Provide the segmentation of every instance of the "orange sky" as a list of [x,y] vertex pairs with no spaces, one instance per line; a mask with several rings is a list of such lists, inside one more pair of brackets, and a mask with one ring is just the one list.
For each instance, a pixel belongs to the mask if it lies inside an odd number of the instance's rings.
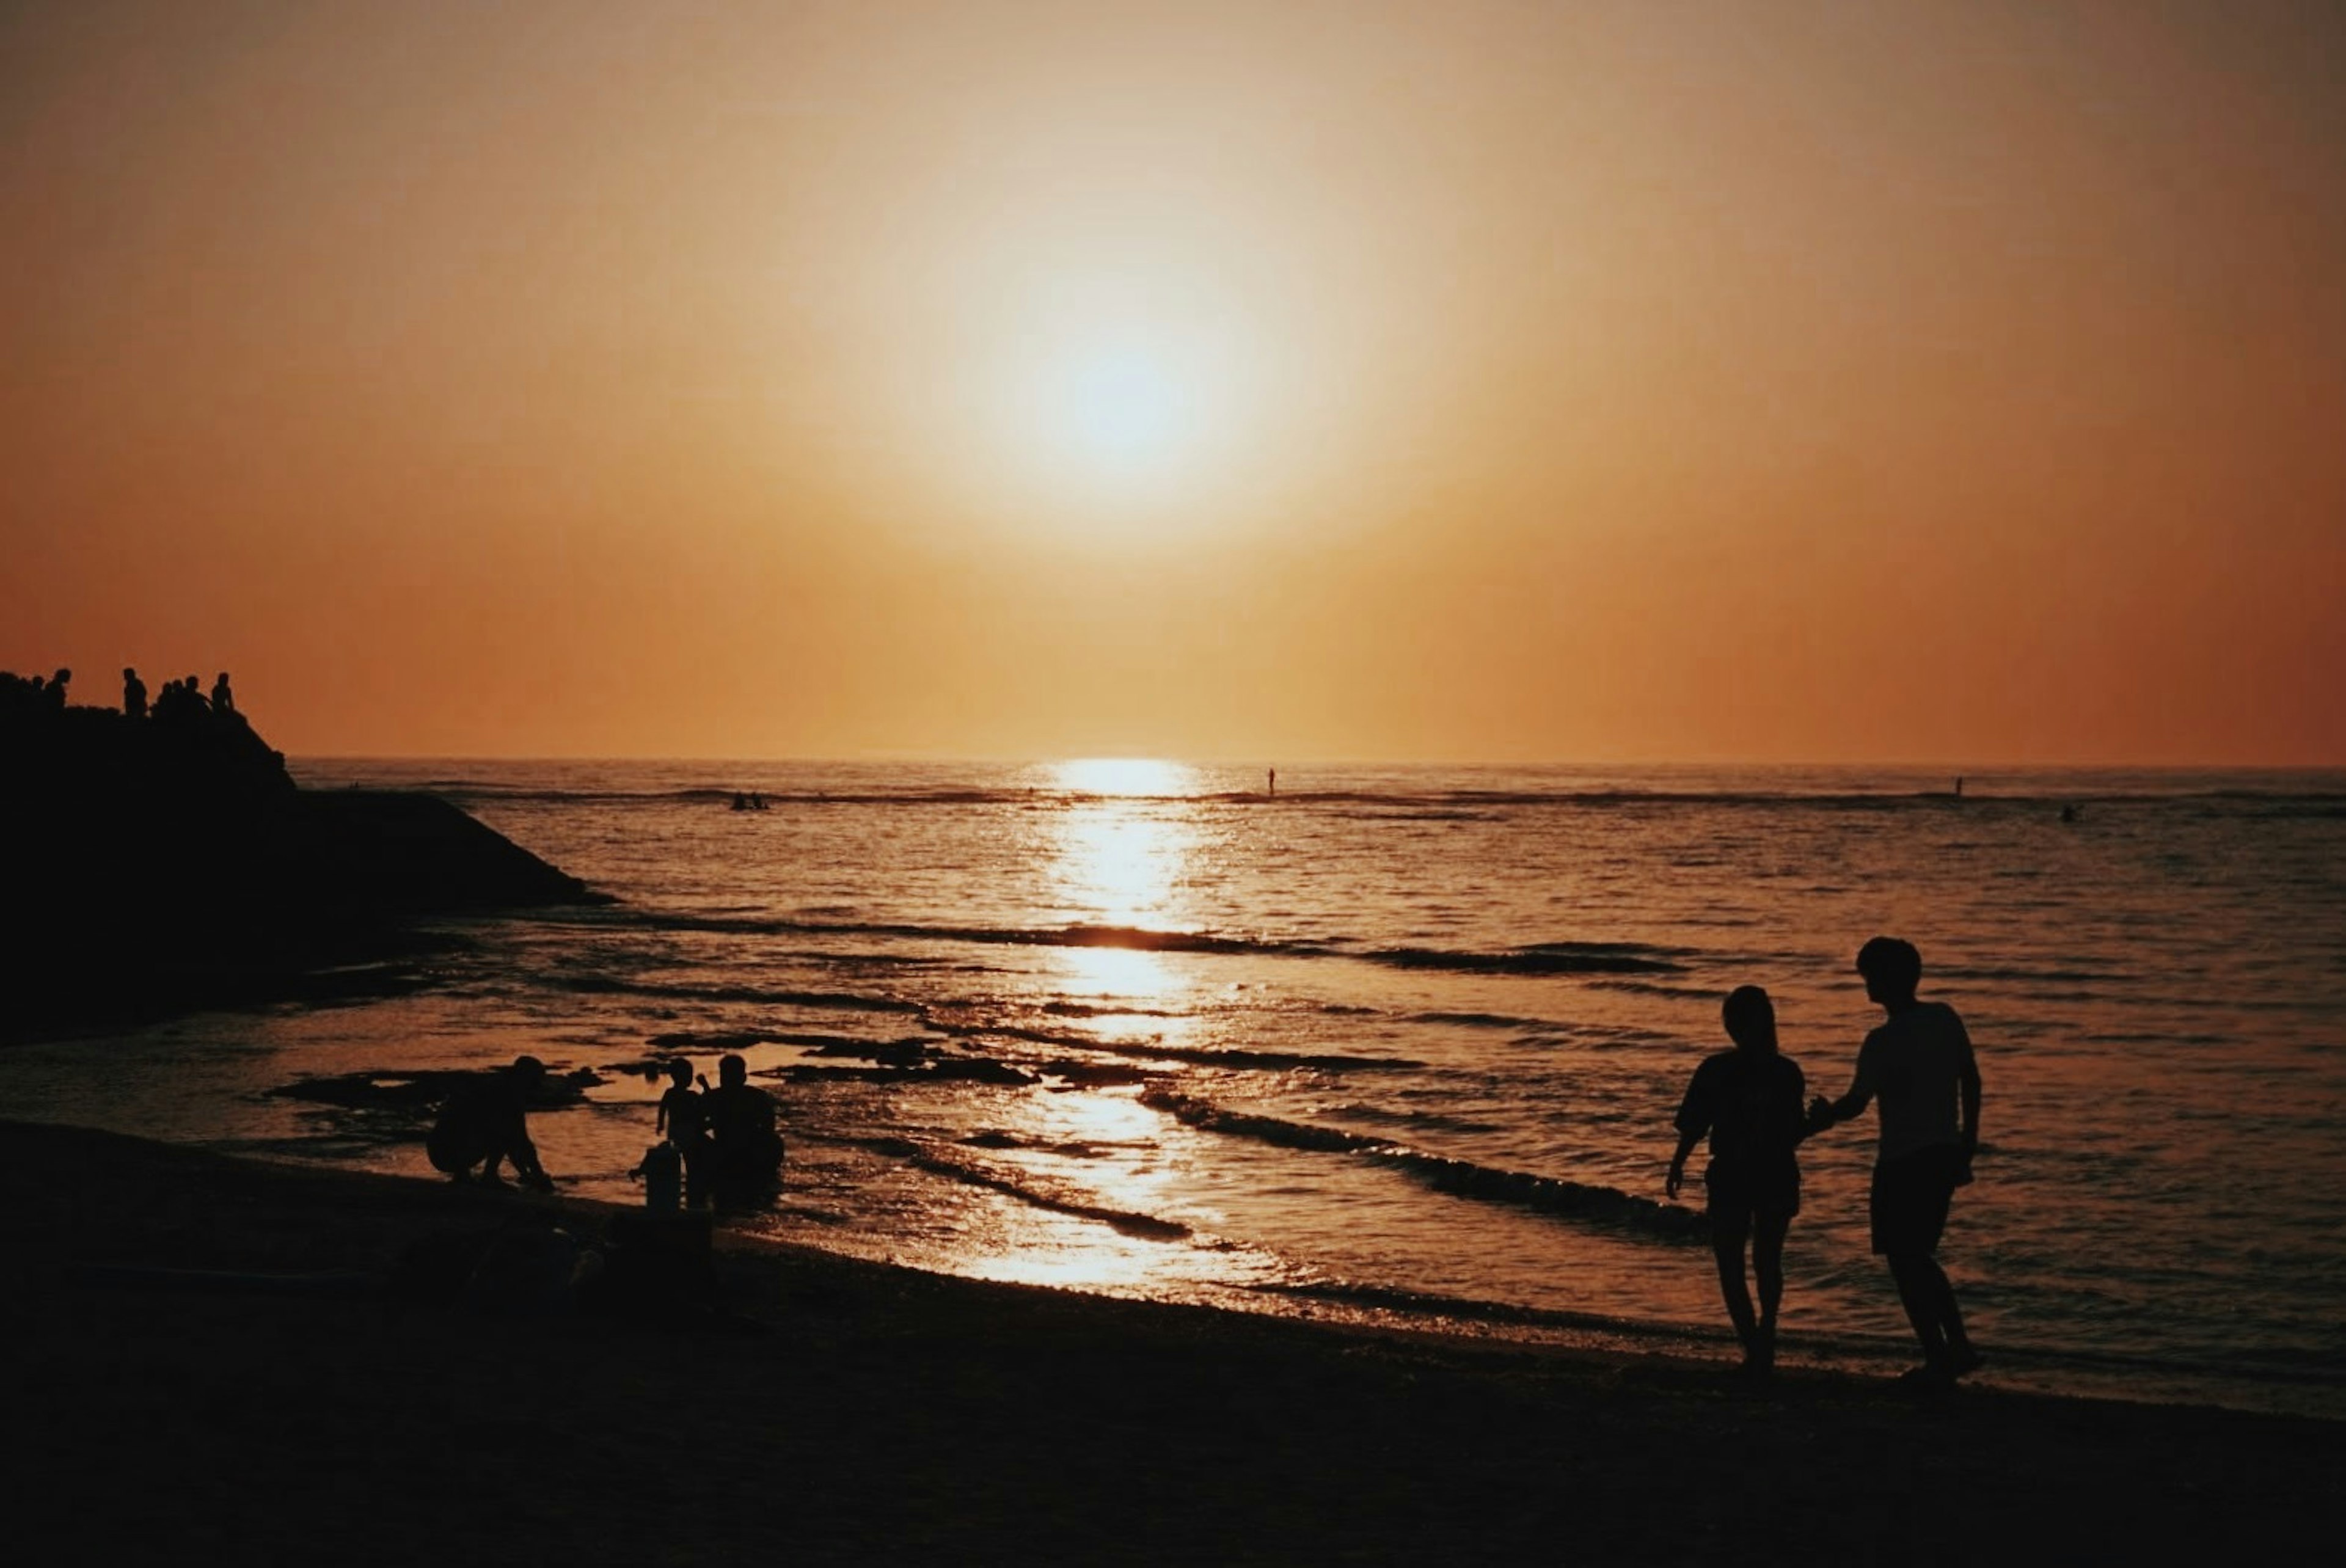
[[74,667],[82,700],[109,700],[127,661],[149,678],[227,667],[271,741],[297,754],[1176,756],[1242,759],[2346,762],[2346,13],[2329,4],[58,4],[0,7],[0,668]]

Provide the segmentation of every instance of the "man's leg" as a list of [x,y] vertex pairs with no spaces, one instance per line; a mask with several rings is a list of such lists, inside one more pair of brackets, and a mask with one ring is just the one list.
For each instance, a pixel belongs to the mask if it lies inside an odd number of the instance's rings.
[[1946,1347],[1947,1367],[1950,1375],[1958,1377],[1977,1368],[1981,1363],[1981,1358],[1969,1340],[1953,1290],[1942,1268],[1932,1258],[1931,1267],[1937,1278],[1939,1295],[1940,1328]]
[[1889,1253],[1887,1259],[1903,1307],[1930,1366],[1940,1369],[1949,1362],[1949,1343],[1945,1324],[1953,1309],[1952,1289],[1938,1265],[1927,1251],[1903,1250]]

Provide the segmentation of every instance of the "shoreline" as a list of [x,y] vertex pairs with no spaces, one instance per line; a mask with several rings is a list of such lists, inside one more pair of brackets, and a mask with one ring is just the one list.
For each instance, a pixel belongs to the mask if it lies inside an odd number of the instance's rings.
[[[596,1315],[484,1311],[362,1288],[423,1247],[550,1211],[584,1232],[627,1210],[388,1176],[267,1164],[67,1127],[4,1123],[10,1335],[23,1430],[42,1434],[19,1488],[34,1516],[107,1529],[136,1558],[199,1543],[272,1555],[323,1551],[364,1561],[575,1556],[592,1561],[772,1551],[831,1561],[909,1552],[1144,1561],[1741,1557],[1771,1547],[1829,1558],[1912,1554],[1933,1560],[2289,1540],[2333,1514],[2346,1473],[2346,1422],[1975,1390],[1925,1400],[1832,1372],[1791,1370],[1763,1391],[1686,1357],[1443,1338],[952,1278],[728,1234],[715,1247],[720,1316],[686,1326]],[[91,1268],[291,1271],[344,1287],[307,1296]]]

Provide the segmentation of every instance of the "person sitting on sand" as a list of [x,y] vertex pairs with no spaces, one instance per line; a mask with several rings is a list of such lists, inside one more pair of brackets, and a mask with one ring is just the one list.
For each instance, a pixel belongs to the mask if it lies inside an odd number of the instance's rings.
[[1970,1183],[1977,1145],[1982,1084],[1971,1043],[1960,1017],[1947,1004],[1917,1000],[1922,960],[1913,945],[1879,935],[1864,944],[1856,960],[1870,999],[1883,1007],[1888,1019],[1862,1043],[1851,1087],[1837,1103],[1819,1096],[1810,1110],[1812,1132],[1860,1115],[1870,1101],[1880,1101],[1879,1144],[1870,1197],[1872,1252],[1884,1257],[1926,1360],[1904,1376],[1910,1382],[1946,1383],[1977,1368],[1981,1359],[1968,1339],[1952,1286],[1934,1256],[1957,1186]]
[[668,1064],[672,1085],[661,1097],[656,1114],[656,1134],[678,1150],[685,1168],[685,1204],[697,1207],[702,1203],[709,1146],[706,1098],[693,1087],[694,1076],[689,1060],[679,1058]]
[[712,1197],[719,1207],[741,1207],[760,1203],[780,1185],[785,1145],[777,1127],[778,1109],[770,1094],[748,1084],[746,1061],[737,1054],[728,1054],[719,1060],[719,1084],[702,1097],[709,1139],[707,1161]]
[[[1796,1064],[1780,1053],[1771,1001],[1763,988],[1744,985],[1729,995],[1721,1010],[1725,1027],[1736,1048],[1708,1056],[1697,1067],[1675,1121],[1680,1138],[1668,1172],[1665,1190],[1674,1199],[1679,1191],[1688,1154],[1708,1133],[1711,1158],[1705,1174],[1706,1205],[1724,1302],[1745,1352],[1744,1369],[1764,1375],[1772,1366],[1783,1279],[1782,1255],[1790,1223],[1800,1207],[1800,1175],[1795,1149],[1807,1132],[1803,1120],[1804,1076]],[[1745,1279],[1746,1237],[1760,1292],[1757,1315]]]
[[473,1180],[493,1186],[503,1185],[496,1168],[509,1160],[520,1183],[539,1190],[550,1190],[553,1183],[541,1166],[526,1128],[525,1102],[545,1077],[544,1064],[533,1055],[518,1056],[511,1067],[475,1077],[459,1085],[449,1096],[427,1140],[427,1155],[433,1166],[460,1182]]

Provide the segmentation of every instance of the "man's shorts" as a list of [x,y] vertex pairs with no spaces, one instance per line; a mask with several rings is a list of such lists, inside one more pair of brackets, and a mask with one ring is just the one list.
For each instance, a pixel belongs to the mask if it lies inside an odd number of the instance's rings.
[[1800,1210],[1800,1175],[1797,1161],[1788,1158],[1754,1166],[1714,1160],[1705,1171],[1706,1211],[1716,1233],[1741,1234],[1749,1228],[1757,1216],[1790,1219]]
[[1879,1163],[1874,1169],[1871,1193],[1872,1251],[1876,1254],[1933,1252],[1938,1246],[1950,1209],[1953,1190],[1964,1181],[1968,1162],[1962,1147],[1954,1145],[1938,1145]]

